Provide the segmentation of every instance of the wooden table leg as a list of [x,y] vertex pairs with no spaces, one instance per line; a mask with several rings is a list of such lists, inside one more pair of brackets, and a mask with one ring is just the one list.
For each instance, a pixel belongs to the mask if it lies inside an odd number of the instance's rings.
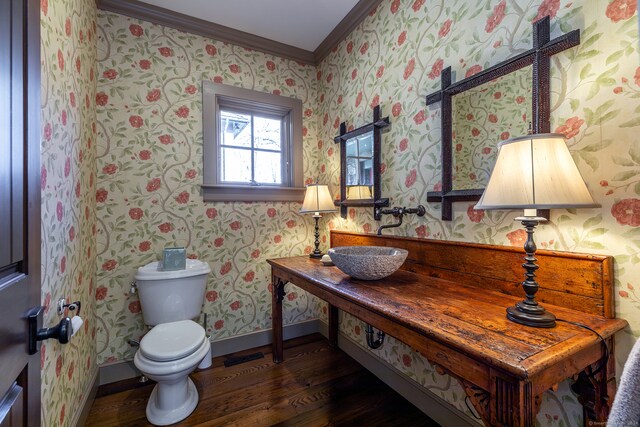
[[331,348],[337,347],[338,343],[338,314],[339,312],[337,307],[331,304],[328,304],[328,324],[329,344]]
[[285,295],[284,287],[286,282],[272,274],[272,343],[273,361],[280,364],[283,360],[283,330],[282,307],[282,302]]
[[502,426],[525,427],[534,427],[536,418],[540,405],[540,398],[532,394],[532,382],[514,379],[497,372],[492,369],[491,376],[492,383],[491,400],[491,418],[490,425]]

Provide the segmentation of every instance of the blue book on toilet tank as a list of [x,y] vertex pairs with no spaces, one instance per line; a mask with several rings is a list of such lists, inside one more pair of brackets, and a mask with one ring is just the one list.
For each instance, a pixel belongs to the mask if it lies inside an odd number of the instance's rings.
[[163,257],[162,268],[164,271],[181,270],[186,269],[186,249],[183,247],[176,247],[172,248],[165,248],[163,252]]

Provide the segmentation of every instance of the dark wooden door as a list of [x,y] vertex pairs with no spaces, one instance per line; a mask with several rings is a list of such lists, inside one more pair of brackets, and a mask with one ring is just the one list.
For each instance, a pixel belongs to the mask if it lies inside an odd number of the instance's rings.
[[0,427],[40,425],[40,354],[29,355],[28,348],[27,314],[40,304],[40,164],[39,88],[40,82],[39,27],[39,2],[35,0],[0,0],[0,312],[2,316],[0,327]]

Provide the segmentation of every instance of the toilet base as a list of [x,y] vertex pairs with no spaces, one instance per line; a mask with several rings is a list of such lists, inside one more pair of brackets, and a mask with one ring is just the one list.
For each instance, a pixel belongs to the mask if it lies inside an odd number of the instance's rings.
[[158,426],[163,426],[173,424],[183,420],[189,416],[195,409],[198,403],[199,397],[196,387],[191,379],[187,376],[187,388],[186,399],[179,407],[170,409],[158,408],[158,400],[159,389],[163,384],[157,384],[154,388],[147,403],[146,412],[147,420],[151,423]]

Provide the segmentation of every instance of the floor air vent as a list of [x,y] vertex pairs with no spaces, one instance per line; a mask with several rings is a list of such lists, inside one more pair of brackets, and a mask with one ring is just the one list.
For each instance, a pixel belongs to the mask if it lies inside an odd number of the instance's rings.
[[257,352],[259,353],[255,353],[243,356],[227,358],[224,362],[225,367],[228,367],[248,362],[254,360],[264,358],[264,354],[261,352]]

